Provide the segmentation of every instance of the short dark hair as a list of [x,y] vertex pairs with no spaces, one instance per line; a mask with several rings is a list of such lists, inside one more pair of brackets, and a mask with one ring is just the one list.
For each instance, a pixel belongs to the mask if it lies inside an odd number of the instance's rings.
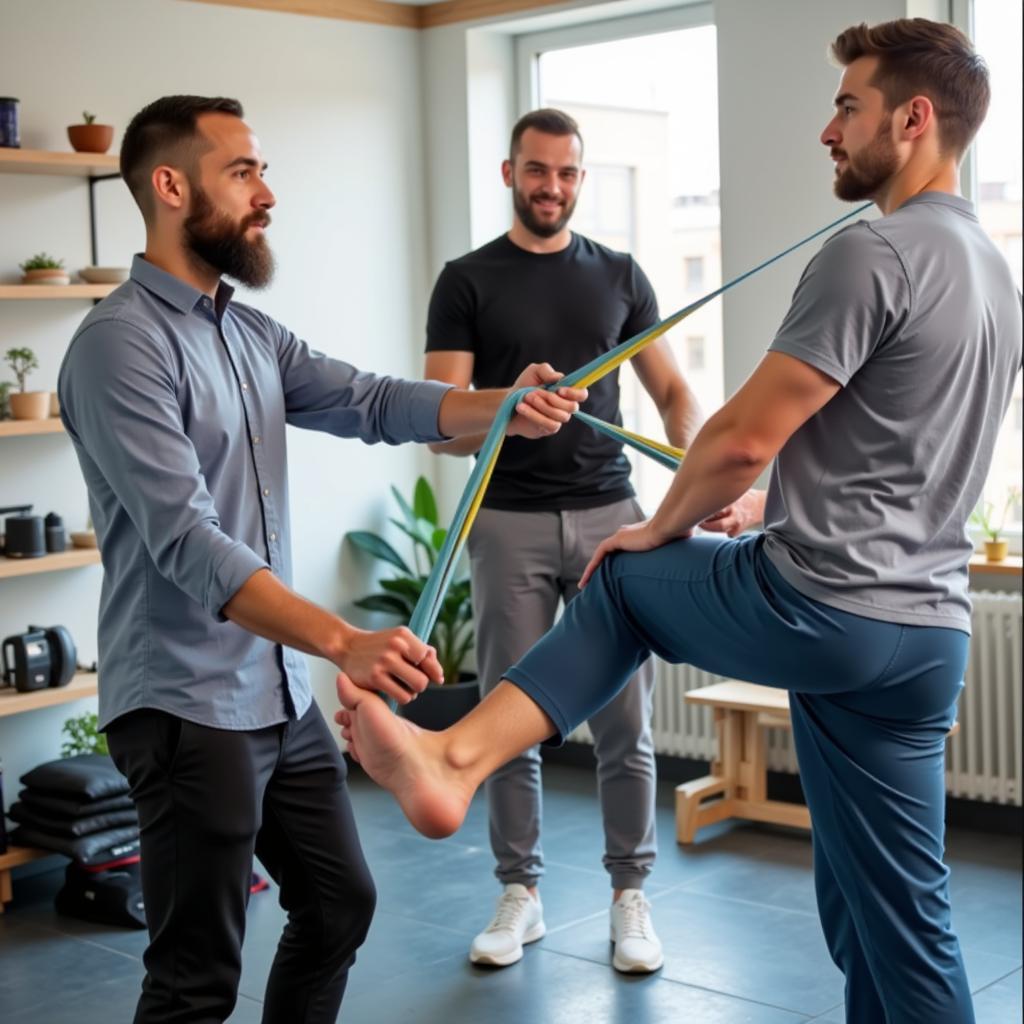
[[147,105],[133,117],[124,135],[120,155],[121,174],[147,221],[152,214],[153,204],[148,184],[152,169],[165,161],[186,162],[190,171],[197,154],[187,152],[187,148],[193,145],[198,134],[197,122],[200,115],[213,112],[226,113],[240,118],[244,116],[242,105],[237,100],[223,97],[206,97],[186,95],[174,95],[163,97]]
[[879,62],[871,84],[882,92],[890,110],[917,95],[926,95],[935,106],[941,149],[961,157],[975,136],[987,113],[990,97],[988,68],[965,35],[952,25],[919,18],[893,20],[870,27],[863,23],[846,29],[831,44],[832,57],[844,67],[865,56],[877,57]]
[[579,140],[582,153],[583,140],[577,123],[569,114],[554,108],[541,108],[525,114],[516,122],[511,134],[509,159],[514,162],[519,149],[522,136],[526,130],[531,129],[554,136],[566,136],[575,135]]

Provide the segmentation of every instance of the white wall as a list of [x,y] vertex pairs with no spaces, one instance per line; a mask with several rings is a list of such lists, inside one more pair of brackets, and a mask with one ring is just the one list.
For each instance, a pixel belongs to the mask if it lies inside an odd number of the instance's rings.
[[[117,127],[115,149],[129,117],[146,102],[169,92],[238,96],[261,142],[278,203],[269,237],[280,266],[274,286],[253,300],[319,348],[361,366],[400,375],[418,375],[427,280],[419,35],[410,30],[163,0],[4,0],[0,28],[0,94],[20,97],[23,147],[68,149],[64,128],[86,107]],[[295,586],[314,600],[334,609],[367,590],[368,579],[340,544],[345,530],[383,525],[392,480],[407,488],[428,463],[425,449],[374,447],[292,430],[290,440]],[[0,175],[0,282],[17,281],[17,263],[41,248],[63,256],[72,270],[89,263],[86,186],[78,179]],[[0,505],[31,500],[39,511],[59,510],[73,528],[84,525],[87,502],[74,455],[65,436],[0,441]],[[95,658],[95,614],[101,571],[92,568],[0,582],[0,637],[24,630],[29,622],[70,626],[85,659]],[[52,389],[64,347],[88,305],[72,302],[0,302],[0,351],[25,343],[37,351],[42,365],[33,382]],[[60,723],[90,702],[0,719],[5,796],[9,804],[17,792],[17,776],[40,761],[58,756]],[[142,224],[121,182],[100,184],[100,262],[124,266],[143,243]],[[316,689],[331,702],[333,672],[312,661]]]

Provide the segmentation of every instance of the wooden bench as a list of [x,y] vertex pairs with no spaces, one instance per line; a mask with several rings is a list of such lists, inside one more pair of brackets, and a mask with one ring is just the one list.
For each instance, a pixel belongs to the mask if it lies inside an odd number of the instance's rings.
[[[718,757],[711,765],[711,775],[676,786],[676,815],[677,841],[682,844],[691,843],[698,828],[732,817],[807,829],[811,826],[809,811],[805,805],[767,799],[767,779],[765,730],[769,728],[791,728],[788,691],[739,681],[726,681],[690,691],[685,694],[686,702],[713,707],[718,743]],[[955,734],[960,724],[954,723],[949,735]]]

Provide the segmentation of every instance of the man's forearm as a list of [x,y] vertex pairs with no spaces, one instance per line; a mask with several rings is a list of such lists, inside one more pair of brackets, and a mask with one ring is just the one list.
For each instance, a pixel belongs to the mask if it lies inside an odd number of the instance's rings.
[[651,524],[666,540],[683,535],[710,516],[734,502],[750,488],[766,464],[760,457],[746,449],[724,414],[720,411],[708,421],[698,434],[676,474],[669,490],[652,518]]
[[485,436],[495,418],[502,403],[509,393],[508,389],[490,389],[480,390],[452,389],[446,393],[441,402],[438,415],[439,431],[448,437],[467,443],[477,436]]
[[276,643],[327,659],[335,664],[340,664],[353,629],[343,619],[295,593],[267,568],[253,574],[232,597],[222,610],[227,618],[243,628]]
[[428,445],[429,449],[436,454],[445,454],[455,456],[475,455],[482,447],[487,435],[483,432],[456,437],[446,442],[436,442]]
[[674,390],[668,402],[660,412],[664,426],[666,437],[671,445],[686,450],[693,443],[704,421],[703,413],[696,395],[685,381],[680,379],[679,384]]

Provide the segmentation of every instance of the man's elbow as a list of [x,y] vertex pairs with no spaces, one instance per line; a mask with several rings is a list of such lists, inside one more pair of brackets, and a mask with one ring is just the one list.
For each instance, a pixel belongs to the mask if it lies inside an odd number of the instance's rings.
[[723,455],[725,460],[730,467],[743,471],[748,470],[758,474],[768,465],[774,455],[770,445],[755,437],[738,434],[729,438],[723,446]]

